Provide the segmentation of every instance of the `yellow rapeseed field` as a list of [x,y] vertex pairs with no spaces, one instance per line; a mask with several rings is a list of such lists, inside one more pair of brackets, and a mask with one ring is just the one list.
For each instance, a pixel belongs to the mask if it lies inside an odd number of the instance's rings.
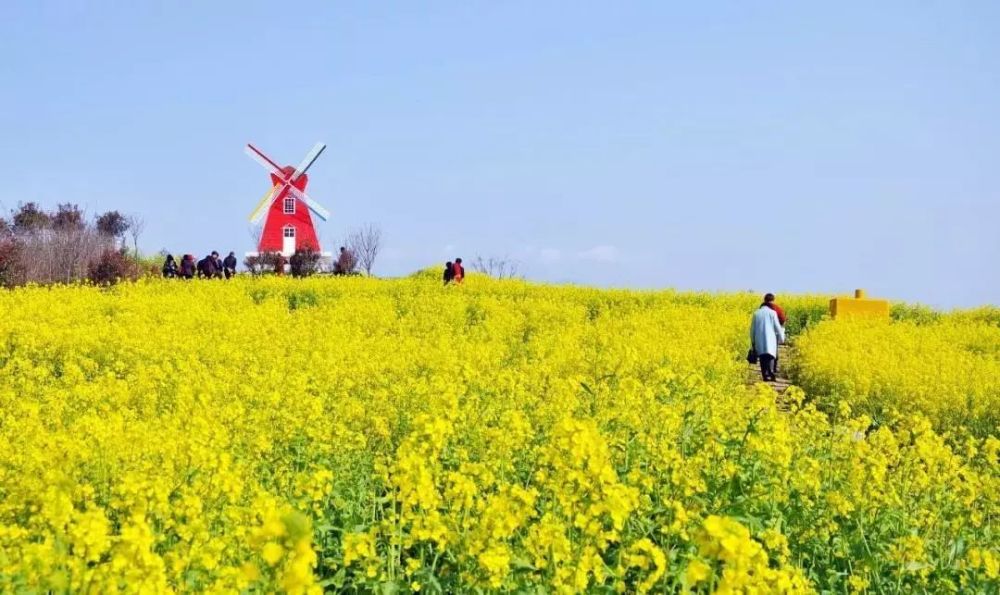
[[913,321],[846,320],[819,324],[796,341],[796,378],[808,392],[834,402],[845,400],[880,421],[892,421],[902,412],[920,411],[928,417],[939,431],[960,435],[968,432],[979,436],[996,435],[1000,422],[1000,310],[992,307],[978,310],[938,316],[931,320]]
[[[459,592],[478,591],[583,592],[997,592],[1000,557],[997,514],[1000,497],[1000,441],[993,430],[944,433],[939,421],[972,419],[952,409],[954,398],[997,397],[986,368],[953,377],[955,392],[919,388],[919,368],[900,364],[867,386],[901,386],[892,399],[919,399],[881,424],[848,395],[865,391],[849,366],[821,361],[849,358],[839,344],[869,332],[891,334],[864,341],[867,367],[882,365],[902,340],[920,344],[923,328],[902,323],[885,330],[811,324],[803,336],[803,361],[815,366],[846,399],[815,403],[795,387],[786,395],[791,411],[778,410],[770,387],[745,385],[748,318],[760,296],[590,290],[470,278],[463,287],[442,287],[435,276],[402,280],[268,278],[205,282],[142,281],[105,290],[78,285],[0,292],[0,592]],[[824,299],[782,298],[796,332],[819,317]],[[963,328],[949,336],[997,355],[994,330]],[[979,329],[988,320],[958,322]]]

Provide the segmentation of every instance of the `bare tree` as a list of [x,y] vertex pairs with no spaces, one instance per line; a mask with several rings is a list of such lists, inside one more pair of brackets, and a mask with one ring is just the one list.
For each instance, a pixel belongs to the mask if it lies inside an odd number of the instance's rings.
[[139,214],[131,214],[126,218],[127,226],[127,233],[131,236],[135,253],[135,259],[139,258],[138,240],[145,228],[145,221]]
[[22,262],[26,280],[39,283],[67,283],[86,276],[88,265],[109,248],[110,239],[91,228],[76,229],[70,226],[57,229],[52,229],[23,234],[19,236],[23,255]]
[[253,249],[257,250],[260,245],[260,241],[262,236],[262,226],[258,225],[252,225],[248,227],[248,232],[253,242]]
[[[45,211],[35,203],[21,204],[11,215],[9,224],[5,218],[0,224],[0,278],[0,284],[11,285],[27,282],[42,283],[67,283],[87,277],[91,268],[103,258],[106,253],[115,252],[116,235],[124,233],[124,219],[114,211],[98,217],[93,225],[88,224],[85,214],[77,205],[71,203],[59,204],[54,212]],[[138,273],[135,267],[129,274]]]
[[351,232],[348,236],[347,243],[347,247],[353,254],[361,268],[365,270],[366,274],[370,276],[375,261],[381,249],[382,235],[381,229],[372,223],[368,223],[362,227]]
[[500,258],[496,257],[483,258],[482,256],[477,256],[471,264],[471,268],[475,271],[499,279],[505,279],[514,278],[519,276],[519,263],[507,257]]
[[254,256],[246,256],[243,263],[252,276],[259,276],[271,272],[277,272],[278,269],[283,267],[283,258],[281,254],[277,252],[262,252]]

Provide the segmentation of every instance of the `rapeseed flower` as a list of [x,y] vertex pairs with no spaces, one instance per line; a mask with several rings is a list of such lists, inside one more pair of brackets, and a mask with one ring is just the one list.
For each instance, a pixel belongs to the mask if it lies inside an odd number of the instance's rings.
[[[492,281],[471,275],[461,287],[440,287],[436,279],[237,279],[227,283],[143,281],[104,289],[84,286],[28,287],[0,295],[0,591],[135,592],[507,591],[728,592],[995,591],[1000,557],[995,528],[1000,494],[1000,442],[995,433],[997,328],[988,311],[942,315],[929,322],[877,323],[822,320],[826,299],[806,296],[783,299],[796,340],[795,371],[805,389],[790,388],[779,406],[770,387],[746,386],[746,324],[759,296],[604,290]],[[947,383],[925,364],[926,350],[943,350],[954,365]]]

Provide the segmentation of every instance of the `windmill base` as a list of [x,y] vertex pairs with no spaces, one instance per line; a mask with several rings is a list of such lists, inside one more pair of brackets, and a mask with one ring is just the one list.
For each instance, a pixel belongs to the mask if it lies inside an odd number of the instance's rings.
[[[318,269],[319,272],[328,272],[332,271],[334,260],[332,253],[328,252],[319,252]],[[261,254],[258,252],[247,252],[243,254],[246,257],[257,257]],[[286,261],[285,270],[286,272],[290,270],[290,265]],[[287,259],[291,258],[291,254],[282,254]]]

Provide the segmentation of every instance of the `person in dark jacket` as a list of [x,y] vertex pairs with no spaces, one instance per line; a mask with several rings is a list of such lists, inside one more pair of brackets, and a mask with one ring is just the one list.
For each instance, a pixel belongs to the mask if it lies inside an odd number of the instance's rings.
[[192,279],[195,274],[195,267],[194,256],[187,254],[182,257],[180,268],[180,276],[185,279]]
[[222,260],[219,255],[218,251],[212,251],[211,255],[215,268],[213,275],[214,278],[222,278],[224,268]]
[[455,275],[454,266],[452,262],[448,261],[445,266],[443,274],[443,281],[445,285],[451,283],[454,279]]
[[162,274],[164,278],[175,278],[178,273],[178,266],[174,258],[171,254],[168,254],[162,268]]
[[208,255],[197,263],[197,270],[199,278],[212,278],[216,276],[217,272],[216,258],[212,254]]
[[228,279],[235,275],[238,262],[233,251],[231,251],[223,261],[223,263],[225,278]]

